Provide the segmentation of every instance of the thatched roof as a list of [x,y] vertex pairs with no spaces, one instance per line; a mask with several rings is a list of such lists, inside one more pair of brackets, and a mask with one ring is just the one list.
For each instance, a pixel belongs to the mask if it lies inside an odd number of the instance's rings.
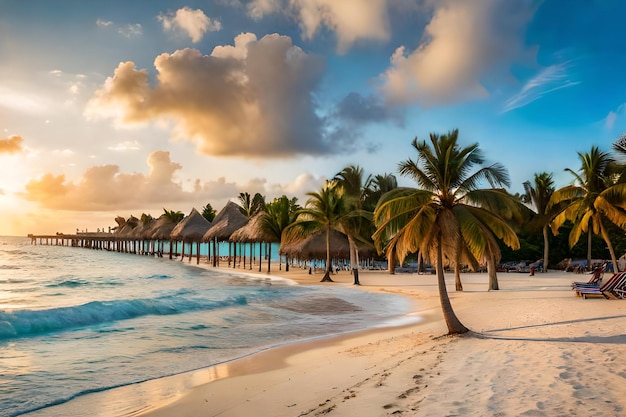
[[162,214],[157,220],[152,223],[152,227],[145,231],[144,237],[145,239],[162,240],[169,240],[171,232],[176,225],[176,223],[172,222],[169,218]]
[[[281,255],[286,255],[292,258],[303,259],[321,259],[326,257],[326,232],[321,231],[301,240],[294,240],[285,244],[280,247],[279,251]],[[331,230],[331,258],[349,258],[349,243],[346,235],[335,230]]]
[[115,231],[115,234],[120,237],[131,237],[134,230],[137,226],[139,222],[137,218],[131,215],[127,220],[120,216],[116,217],[115,221],[119,224]]
[[190,242],[199,242],[207,231],[211,228],[211,223],[205,218],[194,208],[193,208],[190,214],[186,217],[174,227],[169,237],[174,240]]
[[[326,232],[321,231],[301,240],[293,240],[280,246],[279,253],[293,258],[305,260],[326,258]],[[346,235],[335,230],[331,230],[331,244],[330,251],[331,258],[339,258],[348,259],[350,256],[348,239]],[[366,245],[358,244],[359,254],[363,255],[367,254],[370,255],[375,254],[375,248]]]
[[244,226],[248,222],[248,218],[240,212],[239,206],[230,200],[225,207],[217,214],[213,221],[210,229],[206,232],[202,238],[204,242],[213,240],[215,237],[219,241],[227,241],[234,232]]
[[277,242],[281,241],[277,237],[270,233],[265,232],[261,227],[262,219],[265,213],[263,211],[259,211],[252,217],[246,225],[232,233],[229,240],[235,242]]

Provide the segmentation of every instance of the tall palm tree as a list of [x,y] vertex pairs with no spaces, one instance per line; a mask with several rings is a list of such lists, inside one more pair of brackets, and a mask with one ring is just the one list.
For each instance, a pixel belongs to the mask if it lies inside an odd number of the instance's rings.
[[616,272],[618,267],[614,249],[609,236],[605,223],[610,221],[622,229],[626,228],[626,213],[624,201],[626,201],[626,184],[619,182],[621,175],[615,175],[616,171],[615,161],[609,153],[600,151],[597,146],[592,146],[588,153],[577,152],[582,164],[577,173],[569,168],[565,169],[574,176],[574,184],[567,186],[555,191],[550,200],[548,209],[560,205],[551,226],[554,234],[558,234],[558,230],[567,219],[572,222],[573,226],[569,236],[570,247],[575,246],[583,232],[587,232],[588,237],[587,266],[591,269],[591,243],[592,233],[602,236],[609,250],[612,262]]
[[[266,204],[264,208],[261,212],[261,221],[260,226],[263,232],[274,238],[278,242],[282,241],[284,233],[288,226],[295,222],[300,208],[295,197],[290,199],[284,195],[275,199],[271,202]],[[289,271],[289,262],[287,259],[286,270]]]
[[477,144],[461,147],[458,143],[458,129],[444,135],[430,134],[430,143],[414,139],[412,144],[418,155],[415,161],[410,159],[399,164],[400,174],[413,178],[421,188],[400,187],[384,195],[375,210],[374,219],[377,229],[374,238],[378,244],[388,242],[386,250],[402,261],[408,253],[419,251],[435,263],[440,297],[443,313],[450,334],[463,333],[469,331],[456,316],[452,308],[446,287],[443,262],[444,254],[453,258],[459,249],[459,241],[476,258],[491,262],[500,254],[496,237],[503,239],[504,243],[514,248],[519,248],[519,242],[515,233],[505,220],[491,209],[495,207],[502,211],[506,208],[512,210],[511,196],[499,189],[480,189],[480,184],[485,180],[493,187],[508,184],[508,176],[504,167],[500,163],[482,167],[484,160]]
[[522,197],[522,202],[533,204],[537,213],[536,220],[542,229],[544,247],[543,264],[544,262],[543,272],[547,272],[549,261],[549,246],[548,231],[550,222],[552,217],[548,212],[548,205],[551,197],[555,190],[552,174],[545,172],[535,173],[533,183],[527,181],[523,183],[525,193]]
[[308,237],[316,232],[321,231],[326,234],[326,259],[325,274],[320,282],[333,282],[330,276],[331,270],[331,263],[330,230],[337,230],[342,231],[342,223],[347,215],[346,204],[346,200],[343,188],[335,181],[327,181],[319,192],[312,192],[306,193],[309,197],[304,208],[298,210],[297,220],[286,228],[285,233],[288,240],[302,239]]
[[342,230],[348,237],[350,252],[350,263],[354,281],[354,285],[360,285],[359,276],[359,258],[357,240],[362,241],[367,241],[372,232],[371,215],[366,215],[363,209],[366,199],[371,181],[371,175],[364,179],[364,172],[362,168],[358,166],[350,165],[335,175],[334,180],[343,188],[346,198],[347,210],[353,214],[352,216],[346,216],[342,221]]

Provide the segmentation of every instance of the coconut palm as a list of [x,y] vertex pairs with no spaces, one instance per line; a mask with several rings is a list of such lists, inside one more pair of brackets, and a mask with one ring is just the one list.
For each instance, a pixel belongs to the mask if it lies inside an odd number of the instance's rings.
[[305,207],[297,211],[297,220],[286,228],[285,233],[287,241],[299,240],[310,236],[316,232],[326,232],[326,257],[325,274],[320,282],[333,282],[330,276],[331,270],[331,236],[330,231],[335,230],[342,231],[342,224],[347,216],[346,201],[344,190],[336,181],[327,181],[319,192],[310,192],[306,194],[310,197],[307,201]]
[[550,199],[555,190],[552,175],[545,172],[535,173],[533,183],[527,181],[523,183],[525,194],[522,195],[522,202],[534,205],[537,215],[535,219],[537,223],[541,226],[542,230],[544,245],[543,266],[543,272],[547,272],[549,261],[549,248],[548,231],[550,222],[552,217],[547,210]]
[[240,193],[239,197],[240,203],[240,212],[248,218],[250,218],[265,206],[265,197],[258,193],[256,193],[252,198],[249,193],[245,192],[246,193]]
[[[283,234],[289,225],[295,222],[300,208],[295,197],[290,199],[285,195],[275,199],[271,202],[266,204],[261,213],[260,227],[263,232],[272,237],[274,241],[281,242],[283,238]],[[289,262],[287,259],[286,266],[286,270],[289,271]]]
[[382,195],[398,187],[397,178],[392,174],[386,173],[384,174],[378,174],[371,178],[367,185],[366,192],[366,196],[364,204],[364,209],[373,212]]
[[496,236],[507,245],[518,249],[519,242],[515,233],[503,217],[494,211],[503,212],[513,210],[514,204],[509,194],[499,189],[480,189],[480,184],[485,180],[493,187],[508,184],[508,174],[500,163],[482,167],[484,160],[477,144],[461,147],[458,143],[458,129],[444,135],[430,134],[430,143],[414,139],[412,144],[418,155],[415,161],[410,159],[399,164],[400,174],[413,178],[421,188],[400,187],[385,194],[379,202],[374,214],[374,221],[377,227],[374,239],[378,245],[386,243],[386,254],[396,256],[401,263],[407,254],[419,251],[435,264],[442,310],[450,334],[468,332],[467,328],[457,318],[452,308],[446,287],[443,260],[445,255],[453,259],[459,251],[459,246],[477,259],[483,259],[492,264],[500,254]]
[[364,179],[364,173],[362,167],[351,165],[346,167],[340,172],[336,174],[334,179],[343,189],[346,197],[347,209],[353,215],[345,217],[342,221],[342,232],[347,235],[350,248],[350,265],[354,280],[354,285],[360,285],[359,276],[359,255],[358,251],[357,240],[362,242],[367,241],[372,232],[371,214],[367,215],[363,209],[371,182],[371,175]]
[[572,248],[578,241],[583,232],[588,232],[587,266],[591,268],[591,243],[592,233],[602,236],[609,250],[615,271],[618,267],[614,249],[607,230],[606,222],[610,221],[622,229],[626,228],[626,184],[619,182],[620,176],[615,174],[617,167],[614,160],[609,153],[601,151],[597,146],[592,146],[588,153],[577,152],[582,164],[578,173],[569,168],[565,169],[574,176],[574,183],[555,191],[547,207],[559,207],[551,226],[554,234],[558,234],[558,229],[568,220],[574,223],[569,235],[569,244]]
[[182,220],[185,216],[183,212],[179,211],[170,210],[163,208],[164,212],[162,216],[166,218],[173,223],[176,224]]

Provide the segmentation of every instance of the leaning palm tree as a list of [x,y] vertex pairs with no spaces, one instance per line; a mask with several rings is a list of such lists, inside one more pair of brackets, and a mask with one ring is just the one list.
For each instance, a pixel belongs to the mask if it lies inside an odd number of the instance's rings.
[[573,226],[569,235],[569,244],[572,248],[578,241],[583,232],[587,232],[588,236],[587,266],[591,269],[591,240],[593,233],[602,236],[609,250],[612,262],[616,272],[618,267],[614,249],[607,230],[606,222],[610,221],[622,229],[626,228],[626,213],[624,201],[626,201],[626,184],[620,182],[621,176],[614,173],[619,172],[620,168],[616,169],[615,161],[609,153],[600,151],[597,146],[593,146],[588,153],[577,152],[581,162],[581,167],[577,173],[569,168],[565,169],[574,176],[574,184],[562,188],[554,192],[548,205],[548,209],[561,205],[551,225],[554,234],[558,234],[558,229],[568,220],[572,222]]
[[509,194],[501,190],[478,188],[484,180],[493,187],[508,184],[508,176],[504,167],[500,163],[482,167],[484,160],[477,144],[461,147],[458,143],[458,129],[444,135],[430,134],[430,142],[413,140],[412,144],[418,155],[415,161],[410,159],[399,164],[400,174],[413,178],[421,188],[400,187],[384,195],[378,204],[374,214],[374,219],[377,229],[374,238],[378,245],[386,243],[386,253],[397,257],[401,263],[408,253],[419,251],[435,264],[440,298],[444,317],[450,334],[463,333],[469,331],[457,318],[452,308],[446,287],[443,262],[444,254],[453,259],[460,248],[465,248],[477,259],[484,259],[491,264],[499,253],[497,237],[510,247],[519,248],[519,242],[515,233],[503,217],[491,210],[496,207],[500,211],[513,210],[514,205]]
[[549,246],[548,231],[550,222],[552,217],[547,209],[551,197],[555,190],[552,175],[546,172],[543,172],[534,174],[534,182],[526,181],[523,184],[526,193],[521,196],[524,203],[529,203],[534,205],[537,215],[535,218],[537,223],[541,226],[543,235],[544,247],[543,264],[544,262],[543,272],[547,272],[549,260]]
[[325,274],[320,282],[333,282],[330,276],[331,270],[331,230],[343,231],[341,226],[347,214],[346,205],[346,201],[343,188],[335,181],[327,181],[319,192],[312,192],[306,193],[309,197],[304,208],[298,210],[297,220],[288,226],[285,231],[286,241],[290,241],[303,239],[312,235],[316,232],[324,232],[326,235],[326,257]]

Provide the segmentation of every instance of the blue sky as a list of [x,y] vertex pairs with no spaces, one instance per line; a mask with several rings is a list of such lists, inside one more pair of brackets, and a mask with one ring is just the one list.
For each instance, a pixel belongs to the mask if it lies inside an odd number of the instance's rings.
[[[578,168],[577,154],[597,145],[606,151],[626,128],[626,31],[621,21],[626,5],[619,0],[439,0],[288,0],[120,1],[0,0],[0,235],[65,232],[113,226],[114,216],[147,213],[157,216],[166,208],[188,212],[209,203],[218,210],[240,192],[263,193],[269,200],[283,194],[305,198],[348,164],[361,165],[368,174],[395,173],[398,162],[414,156],[411,140],[458,128],[462,144],[479,143],[489,162],[502,162],[509,170],[512,192],[522,191],[522,183],[541,171],[553,172],[558,187],[572,180],[563,168]],[[402,185],[412,185],[407,179],[399,178]]]

